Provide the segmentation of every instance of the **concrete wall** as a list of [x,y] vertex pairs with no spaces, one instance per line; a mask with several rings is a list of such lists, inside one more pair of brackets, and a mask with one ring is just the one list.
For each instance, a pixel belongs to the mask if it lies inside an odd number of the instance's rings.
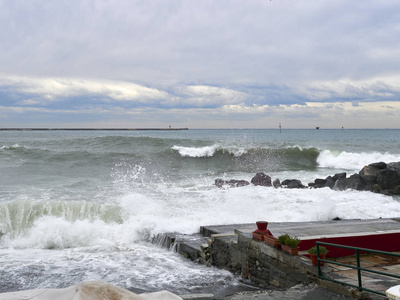
[[244,278],[248,278],[253,282],[263,286],[273,285],[278,287],[287,288],[302,283],[310,283],[316,280],[317,276],[317,268],[313,267],[309,259],[301,255],[293,256],[281,250],[276,249],[266,244],[240,234],[238,235],[212,237],[212,241],[210,248],[211,264],[221,268],[225,268],[237,274],[241,274]]

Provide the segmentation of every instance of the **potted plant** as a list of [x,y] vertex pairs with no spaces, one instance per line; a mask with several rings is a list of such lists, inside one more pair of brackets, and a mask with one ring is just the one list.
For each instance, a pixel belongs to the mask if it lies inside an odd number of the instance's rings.
[[300,239],[296,237],[291,237],[290,235],[286,234],[278,237],[278,241],[281,245],[282,250],[292,255],[297,255],[299,250],[298,246],[300,242]]
[[[316,266],[318,265],[317,254],[317,246],[315,246],[306,251],[309,253],[313,265]],[[319,246],[319,258],[321,259],[325,259],[328,252],[329,252],[326,247],[322,246]],[[324,262],[320,261],[320,265],[323,266],[324,264]]]
[[279,239],[275,237],[271,235],[272,236],[266,235],[264,237],[265,244],[266,243],[278,249],[282,247],[281,246],[278,240]]

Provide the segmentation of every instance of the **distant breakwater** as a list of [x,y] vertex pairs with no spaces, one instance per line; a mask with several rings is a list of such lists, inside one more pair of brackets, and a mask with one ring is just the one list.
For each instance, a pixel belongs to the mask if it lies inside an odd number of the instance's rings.
[[0,131],[169,131],[186,130],[190,130],[187,128],[0,128]]

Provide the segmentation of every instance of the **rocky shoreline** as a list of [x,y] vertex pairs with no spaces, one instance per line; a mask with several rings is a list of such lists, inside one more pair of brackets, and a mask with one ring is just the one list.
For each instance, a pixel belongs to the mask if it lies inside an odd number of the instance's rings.
[[227,180],[221,179],[219,178],[215,180],[215,186],[220,187],[226,186],[235,187],[240,187],[252,184],[255,186],[273,186],[276,188],[321,188],[329,187],[331,189],[341,191],[351,189],[361,191],[369,191],[386,195],[400,195],[400,162],[393,162],[389,163],[381,162],[375,162],[364,167],[357,173],[353,174],[348,177],[346,172],[340,173],[324,178],[318,178],[306,186],[298,179],[286,179],[281,182],[280,179],[276,179],[272,182],[271,177],[262,172],[256,174],[250,181],[233,179]]

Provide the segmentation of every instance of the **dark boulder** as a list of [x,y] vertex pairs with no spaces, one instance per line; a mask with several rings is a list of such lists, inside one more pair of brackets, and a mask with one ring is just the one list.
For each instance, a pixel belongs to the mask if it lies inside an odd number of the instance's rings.
[[376,193],[382,193],[383,189],[379,184],[374,184],[372,187],[372,191]]
[[256,186],[272,186],[271,179],[271,177],[261,172],[262,173],[258,173],[251,179],[251,183]]
[[218,178],[219,179],[215,179],[215,183],[214,183],[217,187],[221,187],[225,184],[225,180]]
[[389,164],[387,169],[383,169],[378,172],[377,181],[378,184],[384,189],[393,189],[397,186],[400,185],[400,171],[397,169],[393,168],[389,168]]
[[248,181],[244,180],[239,180],[233,179],[229,180],[217,179],[215,181],[215,185],[221,188],[224,185],[228,185],[231,187],[238,187],[245,186],[250,184]]
[[286,186],[288,188],[305,188],[305,187],[300,180],[292,179],[287,179],[282,182],[282,185]]
[[326,184],[325,186],[330,188],[333,189],[338,179],[335,179],[334,175],[332,178],[332,176],[328,176],[326,179]]
[[[399,185],[395,187],[392,191],[393,194],[396,195],[400,195],[400,185]],[[0,236],[1,238],[1,234],[0,232]]]
[[273,182],[273,186],[276,188],[280,188],[281,187],[281,183],[279,179],[275,179]]
[[369,165],[369,166],[379,169],[385,169],[387,168],[387,164],[384,162],[376,162],[378,163],[373,163]]
[[390,162],[392,163],[388,163],[387,166],[388,169],[393,169],[398,171],[399,173],[400,171],[400,162]]
[[[329,187],[329,188],[334,189],[335,187],[336,182],[340,179],[345,179],[347,175],[347,173],[343,172],[345,173],[338,173],[333,176],[328,176],[325,180],[325,185],[323,186],[322,185],[323,182],[321,178],[318,182],[320,182],[319,183],[317,187]],[[315,182],[316,184],[318,183],[316,182]]]
[[337,180],[346,178],[347,174],[346,172],[342,172],[344,173],[339,173],[335,174],[332,178],[334,181],[338,181]]
[[311,187],[318,189],[316,188],[321,188],[326,187],[327,180],[326,179],[318,178],[316,179],[315,179],[313,183],[309,183],[308,186],[313,186]]
[[337,181],[335,186],[338,190],[342,191],[348,189],[360,190],[364,190],[369,189],[366,183],[362,179],[360,175],[358,174],[354,174],[347,178],[342,178]]
[[313,183],[309,183],[308,186],[315,188],[321,188],[326,187],[327,181],[326,179],[322,179],[318,178],[316,179],[315,179]]
[[373,184],[376,183],[380,169],[376,167],[369,165],[370,166],[365,166],[359,173],[360,177],[367,183],[369,184]]
[[314,180],[314,183],[317,185],[326,185],[327,181],[326,179],[320,179],[318,178]]
[[228,183],[232,186],[239,187],[246,186],[250,184],[248,181],[244,180],[229,180]]

